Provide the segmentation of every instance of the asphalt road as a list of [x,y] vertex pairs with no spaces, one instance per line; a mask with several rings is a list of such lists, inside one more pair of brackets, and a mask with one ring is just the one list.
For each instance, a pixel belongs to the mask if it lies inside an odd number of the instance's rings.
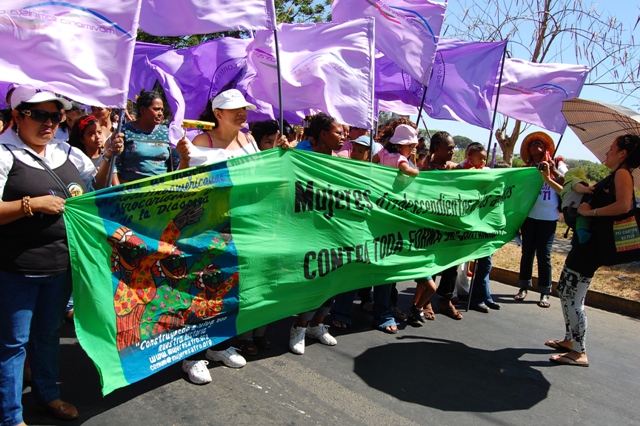
[[[213,382],[201,387],[187,381],[179,365],[172,366],[143,381],[102,397],[97,372],[78,344],[70,324],[63,329],[61,375],[63,398],[77,405],[81,415],[77,421],[56,423],[35,408],[29,388],[24,389],[25,418],[26,424],[105,425],[383,425],[638,425],[640,421],[638,398],[640,394],[640,321],[587,307],[589,326],[587,346],[591,367],[554,366],[547,359],[556,352],[542,344],[546,339],[563,338],[564,328],[558,299],[552,298],[551,309],[541,309],[535,304],[537,294],[531,293],[525,302],[515,302],[510,296],[516,291],[513,287],[493,282],[492,291],[495,299],[503,303],[503,309],[485,314],[473,311],[464,314],[464,320],[456,321],[438,314],[436,320],[420,328],[402,324],[400,334],[390,335],[371,329],[371,318],[354,303],[354,326],[346,332],[335,332],[339,345],[331,347],[307,340],[306,354],[299,356],[288,352],[288,331],[293,319],[288,318],[271,325],[267,333],[273,348],[249,359],[245,367],[237,370],[209,363]],[[399,283],[401,307],[409,307],[414,283]]]

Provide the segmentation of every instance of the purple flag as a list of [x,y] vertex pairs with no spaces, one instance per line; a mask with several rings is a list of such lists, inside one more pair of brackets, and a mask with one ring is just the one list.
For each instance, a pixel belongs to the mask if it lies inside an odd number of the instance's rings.
[[[377,101],[384,101],[391,102],[399,101],[403,104],[418,107],[422,99],[424,89],[424,85],[415,79],[408,73],[403,70],[394,62],[381,52],[377,52],[375,60],[375,97]],[[392,105],[386,103],[384,105]]]
[[533,63],[518,59],[506,59],[500,93],[497,106],[497,111],[506,116],[532,124],[557,133],[563,133],[567,124],[561,112],[563,100],[578,97],[589,71],[588,67],[581,65],[573,65],[554,63]]
[[184,36],[194,34],[203,34],[237,30],[264,29],[274,29],[276,22],[274,0],[236,0],[232,1],[196,0],[142,0],[142,10],[140,16],[140,26],[146,33],[162,36]]
[[94,0],[76,0],[72,3],[55,1],[15,0],[3,0],[0,12],[0,38],[3,42],[0,52],[0,78],[5,81],[22,84],[27,83],[37,86],[48,85],[61,94],[85,104],[115,107],[123,107],[126,103],[126,95],[128,90],[129,72],[122,72],[131,68],[141,0],[126,0],[98,2]]
[[[281,24],[278,34],[279,39],[283,97],[283,110],[288,111],[303,111],[311,108],[323,111],[344,123],[365,128],[373,128],[373,53],[374,21],[370,19],[359,19],[353,21],[338,23],[297,24],[293,25]],[[248,85],[248,92],[254,99],[260,99],[273,105],[278,105],[278,90],[274,38],[273,33],[269,31],[258,31],[255,38],[249,47],[249,60],[256,73],[256,78]]]
[[172,50],[172,46],[157,44],[140,42],[136,42],[134,52],[130,77],[129,82],[129,86],[128,99],[134,100],[136,95],[142,90],[140,89],[151,90],[155,84],[156,78],[155,74],[149,69],[148,60],[152,60],[156,57],[168,51]]
[[134,58],[134,67],[131,72],[132,80],[141,86],[134,87],[131,83],[129,95],[132,100],[141,88],[151,90],[156,80],[156,76],[151,70],[143,55],[145,51],[152,54],[147,56],[152,63],[171,75],[182,92],[186,103],[185,117],[195,119],[203,112],[209,99],[216,94],[224,90],[235,87],[243,79],[247,69],[246,48],[251,40],[226,37],[207,42],[193,47],[175,50],[168,46],[162,46],[166,49],[161,51],[161,45],[152,45],[146,44],[136,51]]
[[164,91],[167,102],[169,107],[172,112],[172,120],[169,126],[169,140],[174,147],[179,140],[183,137],[184,133],[181,127],[183,121],[185,117],[185,101],[181,91],[173,76],[164,71],[152,62],[147,61],[147,65],[153,72]]
[[433,70],[427,91],[424,108],[428,115],[433,118],[460,121],[481,127],[491,129],[494,91],[497,85],[504,51],[507,41],[497,42],[475,42],[447,39],[441,39],[439,43]]
[[332,4],[332,20],[337,22],[365,17],[373,17],[376,21],[376,48],[422,84],[428,83],[447,4],[421,0],[334,0]]
[[398,100],[380,100],[376,99],[376,109],[375,111],[376,115],[381,111],[385,111],[403,115],[417,115],[419,110],[416,106],[410,105]]

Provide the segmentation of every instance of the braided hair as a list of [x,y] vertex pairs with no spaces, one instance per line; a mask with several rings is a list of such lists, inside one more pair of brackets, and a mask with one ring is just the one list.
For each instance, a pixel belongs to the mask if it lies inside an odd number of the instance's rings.
[[313,138],[316,145],[319,143],[319,138],[321,131],[329,131],[332,125],[336,120],[332,117],[322,112],[319,112],[312,118],[306,133],[309,137]]

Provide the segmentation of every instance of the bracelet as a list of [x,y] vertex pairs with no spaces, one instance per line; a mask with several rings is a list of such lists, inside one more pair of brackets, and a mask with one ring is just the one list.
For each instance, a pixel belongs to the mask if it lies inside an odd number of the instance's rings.
[[34,214],[30,206],[30,196],[26,196],[22,198],[22,203],[23,211],[27,217],[32,217],[35,215]]
[[112,162],[111,161],[111,157],[107,157],[106,155],[103,155],[103,160],[107,162],[108,163]]
[[597,209],[596,207],[593,211],[594,215],[594,217],[597,217]]

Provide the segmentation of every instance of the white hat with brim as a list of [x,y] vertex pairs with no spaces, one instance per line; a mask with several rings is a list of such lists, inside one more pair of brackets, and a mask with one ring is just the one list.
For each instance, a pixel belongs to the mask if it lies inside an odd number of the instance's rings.
[[72,108],[72,104],[67,100],[58,96],[51,92],[26,85],[20,85],[15,88],[11,95],[11,108],[14,109],[22,103],[38,104],[43,102],[56,101],[60,102],[65,110],[69,110]]
[[406,124],[402,124],[397,126],[392,137],[390,138],[389,142],[393,144],[404,145],[418,144],[417,131],[412,127]]
[[246,100],[240,91],[236,89],[230,89],[220,93],[215,97],[211,100],[212,109],[232,109],[245,108],[248,110],[256,110],[256,106],[246,101]]

